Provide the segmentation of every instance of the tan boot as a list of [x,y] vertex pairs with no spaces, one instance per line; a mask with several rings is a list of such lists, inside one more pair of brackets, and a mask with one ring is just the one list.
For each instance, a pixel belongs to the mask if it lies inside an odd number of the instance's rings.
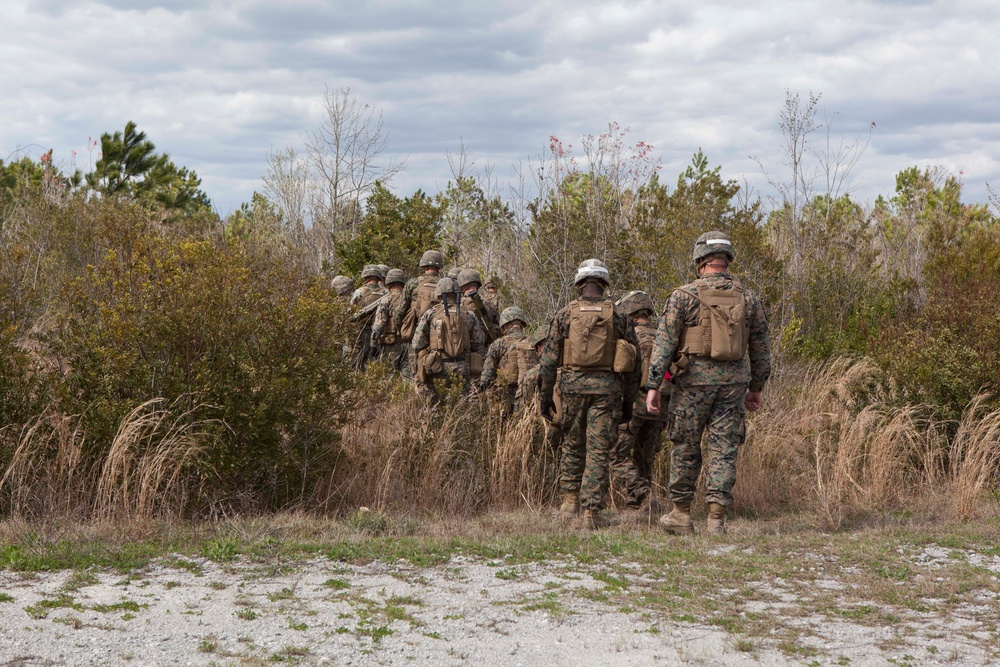
[[726,517],[727,507],[723,505],[715,503],[708,503],[709,513],[707,523],[707,533],[713,535],[726,535]]
[[690,513],[690,503],[674,503],[673,508],[670,513],[660,517],[659,522],[664,529],[668,532],[676,534],[690,534],[694,533],[694,528]]
[[607,518],[603,516],[599,510],[584,509],[581,519],[581,527],[588,530],[592,530],[609,526],[610,522]]
[[579,492],[567,492],[559,509],[559,513],[565,518],[571,519],[576,517],[580,512],[581,508],[579,496]]

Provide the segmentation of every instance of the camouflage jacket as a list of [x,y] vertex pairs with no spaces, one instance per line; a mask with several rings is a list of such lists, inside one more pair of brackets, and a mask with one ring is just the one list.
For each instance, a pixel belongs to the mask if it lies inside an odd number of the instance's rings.
[[399,301],[403,296],[402,292],[390,292],[390,298],[380,303],[375,312],[372,322],[372,340],[381,344],[384,343],[383,337],[398,336],[398,329],[394,325],[393,313]]
[[403,291],[403,296],[397,301],[394,313],[394,330],[399,331],[402,325],[403,320],[411,307],[414,291],[421,285],[429,281],[436,282],[440,276],[432,274],[424,274],[415,278],[411,278],[406,284]]
[[351,297],[350,303],[361,308],[369,305],[382,296],[386,294],[386,289],[379,284],[370,285],[367,284],[355,290]]
[[[763,307],[758,297],[748,288],[744,287],[746,322],[749,328],[748,353],[742,359],[733,361],[717,361],[705,356],[690,356],[687,370],[672,380],[677,385],[716,385],[749,383],[749,391],[760,391],[770,375],[771,357],[767,323]],[[668,300],[660,321],[646,385],[647,389],[658,388],[677,353],[682,330],[697,326],[700,303],[696,297],[698,286],[704,284],[716,289],[733,289],[733,276],[729,272],[718,274],[709,274],[673,291]]]
[[[444,304],[437,304],[423,314],[417,324],[411,344],[411,358],[416,359],[418,353],[430,346],[431,321],[444,313]],[[473,314],[462,308],[462,314],[466,319],[469,331],[470,353],[481,353],[485,345],[485,336],[479,323]],[[449,304],[449,308],[454,308],[453,304]]]
[[538,390],[538,382],[540,366],[536,365],[527,372],[521,379],[515,394],[515,409],[519,410],[531,405],[534,401]]
[[[564,368],[560,375],[560,390],[562,395],[618,394],[625,400],[634,401],[642,373],[641,355],[638,341],[631,320],[615,307],[613,326],[615,340],[624,339],[635,346],[637,353],[633,373],[621,374],[610,371],[589,371]],[[557,369],[562,365],[564,343],[569,336],[570,311],[568,306],[558,312],[552,320],[548,336],[540,358],[539,372],[540,378],[539,390],[542,396],[548,398],[552,396],[556,380]],[[602,298],[580,297],[580,301],[602,303],[607,300]]]
[[480,388],[485,389],[491,386],[496,380],[498,368],[506,353],[519,341],[526,337],[522,327],[515,325],[502,337],[497,339],[489,346],[484,359],[483,368],[480,380]]

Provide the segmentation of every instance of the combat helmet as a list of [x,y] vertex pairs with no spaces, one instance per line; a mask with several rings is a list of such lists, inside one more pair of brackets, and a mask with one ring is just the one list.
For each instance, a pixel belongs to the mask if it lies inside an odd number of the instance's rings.
[[360,277],[362,281],[364,281],[370,278],[374,278],[380,280],[384,278],[384,274],[378,265],[373,264],[369,264],[364,266]]
[[461,271],[458,267],[453,267],[448,270],[446,275],[447,277],[457,281]]
[[583,261],[579,266],[574,277],[574,285],[579,286],[587,280],[592,278],[603,282],[606,287],[611,285],[610,276],[605,264],[600,260],[591,258]]
[[646,292],[639,290],[633,290],[620,298],[616,304],[624,313],[630,316],[643,310],[647,310],[652,315],[655,311],[654,305],[652,299]]
[[443,257],[442,253],[436,250],[428,250],[423,253],[419,265],[421,268],[426,267],[435,267],[439,269],[443,267]]
[[473,269],[464,269],[458,274],[457,278],[459,287],[462,288],[471,283],[477,283],[477,287],[482,287],[482,281],[479,272]]
[[380,265],[377,265],[381,273],[381,278],[385,279],[390,268],[388,265],[382,264],[378,264]]
[[449,277],[439,278],[435,286],[434,293],[435,298],[442,299],[448,295],[457,295],[459,292],[458,286],[455,280]]
[[387,271],[385,278],[385,284],[387,285],[395,283],[399,283],[406,284],[406,277],[404,273],[401,269],[395,268]]
[[354,282],[350,277],[343,275],[336,275],[331,281],[331,288],[340,296],[350,296],[354,289]]
[[544,325],[535,330],[531,338],[533,347],[536,347],[548,339],[550,330],[549,326]]
[[520,321],[523,327],[527,325],[527,318],[523,310],[515,305],[510,307],[506,308],[500,313],[499,320],[499,325],[501,328],[507,324],[516,321]]
[[715,254],[724,254],[731,263],[735,258],[731,240],[725,233],[718,231],[710,231],[700,235],[695,244],[692,256],[693,261],[696,266],[700,266],[704,261],[708,257]]

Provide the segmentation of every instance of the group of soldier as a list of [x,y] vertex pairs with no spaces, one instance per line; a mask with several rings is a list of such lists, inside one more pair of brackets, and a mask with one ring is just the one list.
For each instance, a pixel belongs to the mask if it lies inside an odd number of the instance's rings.
[[745,437],[745,412],[759,409],[771,362],[766,318],[759,297],[728,270],[735,257],[731,239],[715,230],[698,237],[692,257],[696,279],[672,291],[659,318],[650,295],[635,289],[614,302],[607,296],[612,279],[605,265],[595,258],[582,261],[573,278],[579,296],[529,337],[527,315],[515,305],[498,311],[496,286],[471,268],[443,275],[443,256],[436,250],[425,251],[420,262],[422,275],[407,281],[402,271],[378,265],[365,266],[358,289],[344,276],[335,277],[331,286],[354,307],[355,336],[350,351],[359,370],[374,357],[382,358],[435,402],[445,393],[492,392],[499,397],[504,414],[532,409],[545,420],[548,438],[559,447],[560,515],[589,529],[607,527],[606,506],[612,475],[631,509],[652,514],[663,510],[649,480],[664,434],[672,442],[668,491],[671,508],[658,522],[668,533],[694,533],[691,509],[699,476],[704,467],[708,533],[724,534],[735,481],[738,449]]

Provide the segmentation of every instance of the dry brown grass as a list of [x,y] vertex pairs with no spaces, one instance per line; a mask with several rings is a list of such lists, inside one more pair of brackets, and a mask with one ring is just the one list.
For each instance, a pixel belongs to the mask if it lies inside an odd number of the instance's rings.
[[931,502],[947,508],[952,518],[966,519],[994,509],[998,466],[1000,462],[1000,412],[985,409],[983,396],[967,409],[958,427],[939,419],[931,406],[896,405],[877,368],[870,361],[842,359],[822,366],[813,366],[788,374],[770,387],[766,399],[767,407],[751,418],[747,441],[742,451],[737,494],[739,504],[762,516],[789,509],[819,512],[829,527],[839,527],[846,519],[908,510]]

